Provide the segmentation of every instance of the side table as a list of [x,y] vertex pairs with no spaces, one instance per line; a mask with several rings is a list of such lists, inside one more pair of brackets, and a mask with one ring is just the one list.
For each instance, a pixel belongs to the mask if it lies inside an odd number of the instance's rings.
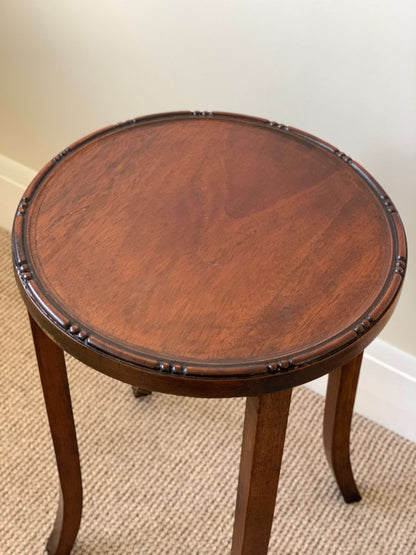
[[16,281],[28,309],[62,491],[56,521],[47,548],[50,553],[70,553],[80,525],[82,505],[81,470],[63,352],[67,352],[98,371],[134,386],[136,394],[154,391],[201,397],[247,396],[232,554],[267,554],[292,388],[328,373],[329,377],[324,420],[324,448],[339,487],[347,503],[361,499],[351,469],[349,450],[350,424],[363,349],[380,333],[397,303],[406,267],[406,240],[401,220],[393,204],[381,187],[359,164],[329,144],[302,131],[265,119],[217,112],[176,112],[133,119],[101,130],[67,147],[43,168],[25,192],[15,216],[12,244]]

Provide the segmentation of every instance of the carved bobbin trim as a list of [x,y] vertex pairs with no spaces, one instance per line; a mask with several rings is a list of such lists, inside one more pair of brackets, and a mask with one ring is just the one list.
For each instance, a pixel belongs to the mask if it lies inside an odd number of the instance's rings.
[[85,341],[88,337],[88,333],[80,328],[77,324],[71,324],[68,331],[71,335],[75,336],[82,341]]
[[61,160],[70,150],[70,148],[68,147],[66,148],[53,158],[52,159],[51,161],[54,163],[55,163]]
[[279,361],[275,362],[271,362],[266,365],[266,368],[267,372],[274,374],[275,373],[280,373],[285,372],[295,367],[292,359],[280,359]]
[[397,274],[398,274],[403,277],[404,277],[406,269],[406,261],[403,257],[399,256],[397,256],[395,266],[394,272]]
[[196,116],[209,117],[213,115],[213,112],[209,111],[194,111],[190,113],[192,113],[192,116]]
[[387,212],[390,213],[396,212],[396,209],[393,203],[389,197],[383,194],[381,196],[380,194],[380,199]]
[[371,317],[367,315],[367,317],[361,320],[354,328],[354,332],[359,336],[363,335],[372,325],[373,321]]
[[287,125],[273,121],[270,120],[268,123],[269,126],[274,127],[281,130],[287,131],[291,130],[290,129]]
[[[275,374],[292,371],[305,365],[343,349],[367,332],[383,315],[393,302],[400,288],[406,269],[406,241],[401,221],[391,200],[380,186],[365,169],[341,151],[318,138],[304,132],[274,121],[222,112],[195,111],[191,112],[175,112],[135,118],[105,128],[93,133],[69,146],[50,161],[32,181],[19,205],[15,219],[13,242],[16,272],[19,279],[33,301],[44,314],[60,327],[69,336],[108,356],[136,365],[169,374],[178,375],[219,377],[244,375]],[[337,337],[304,352],[289,354],[283,358],[243,363],[222,361],[200,362],[169,360],[161,361],[156,355],[120,349],[109,340],[91,336],[81,328],[81,324],[72,322],[47,300],[37,284],[25,252],[23,239],[25,218],[33,194],[52,170],[65,156],[89,142],[107,134],[121,132],[123,127],[144,125],[160,121],[193,118],[228,119],[263,126],[267,126],[277,132],[285,131],[334,154],[346,163],[364,179],[373,191],[389,216],[388,219],[394,239],[395,254],[392,263],[391,279],[368,312],[350,328],[340,333]]]
[[29,267],[27,263],[23,263],[16,267],[18,274],[18,275],[22,282],[25,284],[30,280],[33,278],[32,274]]
[[19,204],[16,214],[17,217],[22,216],[25,214],[27,209],[29,200],[27,197],[23,196]]
[[158,363],[158,369],[163,373],[168,373],[176,375],[183,375],[183,376],[187,375],[188,371],[187,367],[180,364],[179,363],[169,362],[163,361],[165,362],[162,362]]
[[335,149],[334,152],[335,156],[336,155],[345,162],[348,163],[352,162],[352,158],[347,155],[343,152],[342,153],[339,149]]

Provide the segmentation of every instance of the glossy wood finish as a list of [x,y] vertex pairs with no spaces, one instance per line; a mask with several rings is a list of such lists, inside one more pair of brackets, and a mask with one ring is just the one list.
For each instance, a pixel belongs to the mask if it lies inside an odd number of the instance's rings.
[[350,461],[350,432],[353,409],[362,358],[362,353],[349,363],[330,372],[328,376],[328,380],[325,409],[323,435],[325,452],[329,463],[341,492],[347,503],[359,501],[361,497],[355,482]]
[[82,487],[79,455],[64,357],[62,350],[45,334],[32,318],[30,318],[31,326],[48,418],[55,452],[60,484],[60,494],[59,505],[55,524],[47,545],[47,550],[49,554],[65,555],[69,554],[71,550],[79,529],[82,510]]
[[147,117],[112,126],[74,144],[54,158],[31,184],[19,206],[14,227],[13,249],[18,282],[31,315],[64,349],[94,368],[144,389],[199,396],[256,395],[290,387],[311,380],[358,355],[386,323],[398,298],[406,265],[406,243],[400,219],[390,199],[370,175],[341,151],[303,132],[274,122],[236,115],[185,112]]
[[330,372],[323,437],[327,455],[346,501],[359,499],[349,462],[349,431],[361,353],[387,323],[399,298],[406,267],[406,240],[399,214],[381,187],[360,165],[334,147],[309,134],[275,122],[240,115],[205,112],[180,112],[139,118],[108,127],[69,146],[44,167],[23,195],[15,218],[12,243],[16,280],[30,316],[62,488],[60,509],[48,547],[51,553],[68,554],[76,537],[81,515],[82,496],[79,460],[62,349],[101,372],[132,385],[135,396],[152,391],[207,397],[247,396],[247,402],[232,554],[267,553],[292,387]]
[[263,555],[267,553],[270,534],[273,519],[279,476],[292,390],[288,389],[276,393],[253,397],[247,397],[237,499],[232,548],[232,555]]

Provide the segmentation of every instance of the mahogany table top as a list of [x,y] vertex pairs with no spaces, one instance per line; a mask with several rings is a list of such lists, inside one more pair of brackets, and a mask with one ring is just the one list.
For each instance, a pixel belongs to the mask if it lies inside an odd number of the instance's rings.
[[26,191],[14,222],[13,249],[17,280],[30,313],[53,339],[69,352],[94,367],[118,378],[164,391],[211,396],[256,394],[288,387],[317,377],[358,354],[380,331],[394,308],[406,268],[406,242],[403,227],[394,205],[378,184],[362,167],[334,147],[299,130],[257,118],[212,112],[180,112],[135,119],[101,130],[68,147],[45,166]]

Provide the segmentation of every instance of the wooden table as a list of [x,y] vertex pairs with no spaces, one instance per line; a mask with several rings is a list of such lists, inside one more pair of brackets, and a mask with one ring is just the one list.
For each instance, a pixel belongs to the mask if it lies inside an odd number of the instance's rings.
[[29,313],[61,485],[60,507],[48,547],[49,553],[70,553],[81,519],[82,489],[78,450],[64,360],[63,350],[99,371],[134,386],[137,392],[155,391],[201,397],[247,396],[246,409],[232,553],[259,555],[267,553],[292,388],[328,373],[329,379],[324,422],[324,445],[330,465],[346,502],[360,500],[351,469],[349,454],[349,430],[362,353],[385,325],[399,297],[406,265],[406,240],[401,220],[390,199],[377,183],[359,164],[332,146],[304,132],[271,121],[232,114],[204,112],[177,112],[134,119],[105,128],[69,146],[45,166],[25,192],[14,220],[13,253],[17,282]]

